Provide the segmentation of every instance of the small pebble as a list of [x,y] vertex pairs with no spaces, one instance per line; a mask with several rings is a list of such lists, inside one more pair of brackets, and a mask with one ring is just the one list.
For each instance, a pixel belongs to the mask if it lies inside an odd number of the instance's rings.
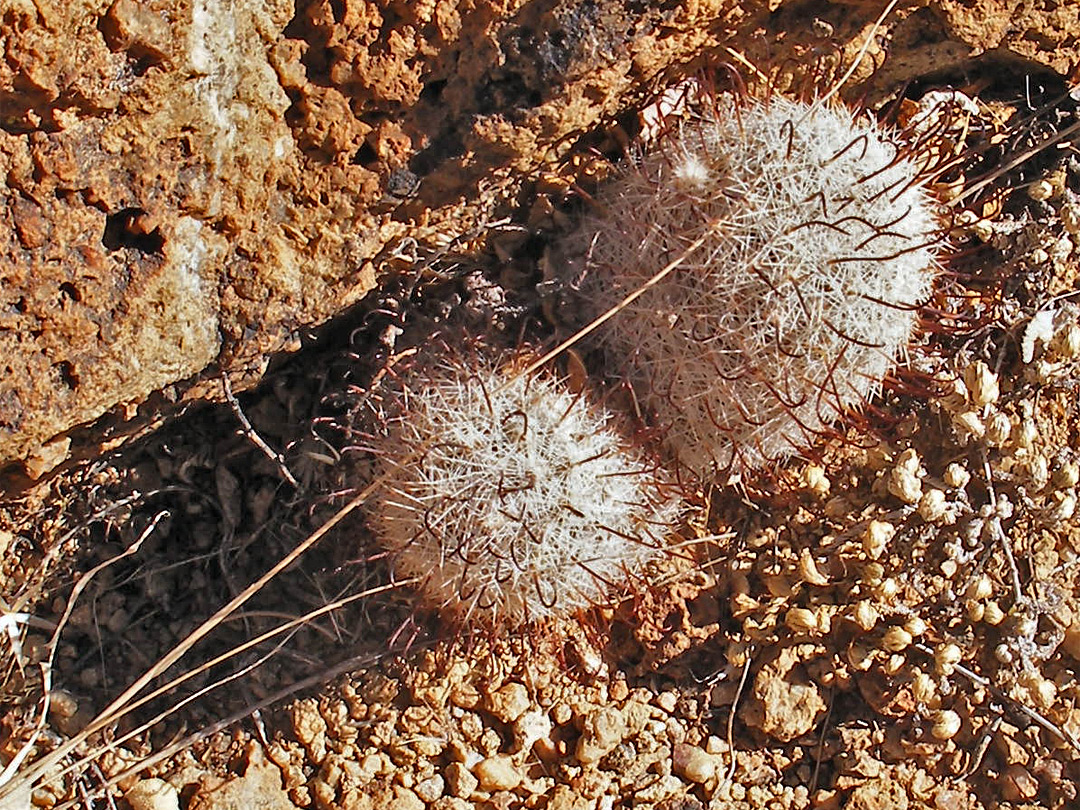
[[716,758],[696,746],[679,743],[674,746],[672,762],[673,772],[678,776],[698,784],[704,784],[716,774]]
[[488,696],[488,711],[504,723],[511,723],[516,720],[530,708],[531,702],[526,687],[520,683],[513,682],[505,684]]
[[501,790],[514,790],[521,782],[522,776],[510,757],[504,753],[486,758],[475,766],[473,773],[477,780],[480,789],[489,792]]
[[545,712],[538,710],[524,712],[514,723],[513,732],[515,750],[519,752],[523,751],[527,752],[531,750],[536,742],[550,737],[553,729],[553,724]]
[[658,803],[679,792],[685,792],[686,786],[680,779],[673,775],[669,774],[652,780],[635,792],[634,797],[634,806],[641,804]]
[[469,798],[478,787],[478,780],[462,762],[453,762],[445,769],[445,782],[451,793],[455,796],[465,799]]
[[388,804],[384,805],[385,810],[424,810],[425,806],[423,801],[412,790],[396,784],[393,788],[393,797]]
[[591,764],[596,762],[615,748],[625,735],[625,723],[621,713],[612,707],[603,707],[590,714],[585,721],[582,735],[577,745],[576,754],[579,761],[583,764]]
[[414,787],[414,791],[419,798],[426,803],[430,804],[442,797],[445,789],[445,783],[444,778],[438,774],[422,781]]

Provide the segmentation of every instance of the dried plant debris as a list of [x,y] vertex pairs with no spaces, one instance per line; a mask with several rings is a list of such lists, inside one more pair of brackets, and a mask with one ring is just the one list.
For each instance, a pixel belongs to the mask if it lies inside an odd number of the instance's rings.
[[[490,457],[460,500],[436,498],[466,529],[452,548],[444,531],[437,552],[492,548],[491,507],[522,517],[507,484],[531,455],[555,469],[559,458],[581,461],[604,450],[650,488],[644,432],[617,436],[594,396],[576,393],[597,383],[591,356],[565,360],[564,375],[515,378],[512,363],[465,371],[455,357],[421,377],[410,377],[409,319],[419,310],[439,329],[489,327],[510,344],[520,335],[552,340],[534,315],[553,301],[527,297],[543,273],[539,235],[500,225],[483,255],[416,267],[402,253],[399,280],[347,343],[278,368],[263,387],[227,407],[198,411],[125,453],[60,477],[2,511],[5,713],[0,740],[0,805],[14,808],[83,806],[217,810],[235,807],[590,810],[623,807],[802,810],[806,808],[997,810],[1076,807],[1080,767],[1080,587],[1078,343],[1074,203],[1080,184],[1070,148],[1046,150],[1015,166],[1009,161],[1072,127],[1073,102],[1031,113],[1025,98],[947,89],[948,101],[914,98],[896,104],[902,122],[920,114],[956,170],[941,175],[933,193],[952,200],[947,253],[905,370],[889,375],[861,421],[814,455],[731,485],[689,491],[680,554],[659,553],[659,531],[632,567],[646,584],[620,603],[606,585],[586,619],[557,610],[538,628],[454,636],[453,623],[418,620],[416,602],[444,603],[399,581],[434,566],[436,552],[396,574],[394,556],[427,531],[416,509],[400,513],[398,541],[384,524],[396,506],[367,512],[356,498],[378,477],[425,467],[405,460],[448,424],[482,425],[483,442],[454,441],[446,463]],[[231,598],[240,608],[146,687],[170,688],[128,715],[116,697]],[[384,416],[334,444],[321,433],[329,421],[355,426],[340,399]],[[619,499],[653,506],[626,518],[640,527],[673,520],[674,505],[620,491]],[[631,534],[575,501],[602,484],[594,478],[559,485],[582,518]],[[308,541],[312,547],[261,591],[235,602],[269,567]],[[571,212],[555,195],[542,206],[530,200],[514,222],[538,216],[549,226]],[[314,533],[342,503],[355,510],[318,543]],[[615,386],[603,400],[609,411],[636,398]],[[384,490],[417,496],[415,475]],[[568,526],[530,512],[528,525]],[[533,411],[532,395],[559,406]],[[358,479],[327,476],[356,466]],[[565,569],[543,568],[565,585]]]

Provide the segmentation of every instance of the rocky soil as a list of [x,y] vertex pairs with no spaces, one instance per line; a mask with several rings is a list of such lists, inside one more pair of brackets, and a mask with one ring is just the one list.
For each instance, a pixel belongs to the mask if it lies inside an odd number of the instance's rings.
[[[0,517],[3,613],[0,807],[178,808],[832,808],[1065,808],[1075,805],[1080,774],[1080,613],[1078,571],[1080,308],[1076,303],[1080,165],[1070,139],[1080,11],[1054,2],[904,2],[875,30],[879,4],[763,3],[256,3],[13,3],[0,10],[0,203],[11,226],[0,234],[0,457],[7,461]],[[355,513],[313,537],[362,484],[339,426],[398,353],[396,323],[454,325],[505,343],[561,335],[558,299],[544,294],[553,245],[640,126],[637,113],[663,86],[701,74],[726,87],[732,67],[755,92],[803,92],[833,81],[870,41],[842,96],[903,124],[934,91],[956,92],[936,146],[956,161],[937,189],[950,206],[946,271],[924,313],[926,333],[882,398],[810,459],[694,493],[681,553],[656,565],[622,603],[501,639],[449,632],[395,583]],[[264,586],[251,588],[278,559],[296,557]],[[580,375],[590,358],[561,358],[561,371]],[[132,682],[156,691],[136,705]]]

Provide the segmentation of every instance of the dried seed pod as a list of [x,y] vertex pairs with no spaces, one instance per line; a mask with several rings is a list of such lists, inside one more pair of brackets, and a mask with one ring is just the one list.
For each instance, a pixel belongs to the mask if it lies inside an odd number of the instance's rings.
[[883,666],[883,670],[887,676],[894,676],[901,672],[907,663],[907,659],[905,655],[897,653],[889,656],[886,660]]
[[797,607],[789,610],[785,616],[785,625],[794,633],[801,634],[816,633],[818,629],[818,618],[816,612],[807,608]]
[[935,738],[942,741],[951,739],[959,732],[962,726],[962,722],[960,716],[953,710],[946,709],[942,710],[938,710],[932,717],[931,735]]
[[871,520],[863,533],[862,540],[863,549],[871,559],[879,559],[885,552],[895,533],[896,529],[891,523],[875,520]]
[[946,677],[951,675],[955,671],[955,667],[962,659],[962,652],[956,644],[952,643],[942,643],[935,648],[934,655],[935,667],[937,672]]
[[944,473],[943,479],[948,486],[955,489],[963,489],[967,486],[971,479],[971,474],[961,465],[955,462],[949,464]]
[[964,370],[964,381],[969,394],[971,403],[977,407],[982,407],[996,402],[999,397],[999,386],[998,375],[990,371],[989,367],[983,361],[977,361]]
[[930,489],[924,493],[919,502],[918,511],[921,518],[929,523],[936,523],[943,520],[948,513],[948,508],[945,493],[938,489]]
[[945,410],[952,415],[968,409],[969,405],[969,393],[962,379],[958,378],[954,378],[946,383],[949,393],[941,398],[940,403]]
[[879,612],[870,601],[865,599],[859,601],[855,606],[852,615],[852,619],[863,631],[868,632],[872,630],[876,625],[880,617]]
[[889,492],[903,502],[909,504],[916,504],[920,499],[922,494],[921,465],[918,455],[914,449],[909,448],[902,453],[890,473],[887,486]]
[[809,549],[805,548],[800,553],[798,570],[800,578],[805,582],[817,586],[824,586],[829,584],[828,578],[823,575],[818,568]]
[[996,601],[990,601],[985,604],[983,611],[982,621],[992,626],[1000,625],[1004,620],[1006,615]]
[[933,679],[926,672],[918,671],[912,680],[912,695],[916,701],[923,704],[927,704],[934,700],[936,693],[936,687]]
[[903,628],[914,637],[922,636],[927,631],[927,625],[924,620],[917,616],[911,616],[904,622]]
[[1032,453],[1024,462],[1021,466],[1023,474],[1031,485],[1033,489],[1043,489],[1049,482],[1050,476],[1049,463],[1048,459],[1041,453]]
[[1013,437],[1014,443],[1017,448],[1027,450],[1032,448],[1038,439],[1038,430],[1033,420],[1029,418],[1025,418],[1014,433]]
[[849,663],[855,670],[863,672],[869,670],[873,663],[873,656],[872,651],[865,643],[858,641],[852,641],[847,650],[847,659]]
[[1065,359],[1073,360],[1080,356],[1080,325],[1074,322],[1069,322],[1055,333],[1050,347]]
[[968,600],[966,604],[966,610],[969,620],[973,622],[980,622],[984,616],[985,610],[985,603],[972,600]]
[[890,604],[900,591],[900,586],[896,579],[890,577],[884,579],[873,588],[874,595],[883,602]]
[[1000,447],[1006,444],[1010,438],[1013,426],[1011,421],[1007,415],[999,411],[995,410],[987,417],[985,424],[986,428],[985,437],[988,444],[993,447]]
[[1051,495],[1049,504],[1044,517],[1046,524],[1052,526],[1060,525],[1072,519],[1077,510],[1077,495],[1071,490],[1055,490]]
[[1037,201],[1045,201],[1050,199],[1054,193],[1054,187],[1047,179],[1040,179],[1030,184],[1027,188],[1028,196]]
[[982,574],[970,583],[965,592],[965,597],[974,600],[983,600],[989,598],[993,593],[994,588],[992,580],[986,574]]
[[1076,486],[1080,481],[1080,466],[1075,462],[1069,462],[1062,465],[1052,473],[1051,481],[1054,486],[1060,489],[1070,489]]
[[913,640],[912,634],[902,627],[894,626],[888,629],[882,638],[882,648],[890,652],[900,652],[908,648],[911,644]]
[[803,484],[806,488],[820,497],[824,497],[828,495],[831,487],[831,483],[827,477],[824,468],[819,465],[809,464],[802,472],[802,480]]

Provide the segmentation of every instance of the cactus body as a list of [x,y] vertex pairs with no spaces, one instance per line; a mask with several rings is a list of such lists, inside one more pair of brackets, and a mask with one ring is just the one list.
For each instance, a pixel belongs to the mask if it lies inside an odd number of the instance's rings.
[[682,507],[668,494],[643,459],[629,449],[611,428],[607,414],[548,378],[523,376],[482,361],[468,365],[456,361],[419,368],[403,377],[384,431],[374,442],[380,472],[387,479],[370,506],[370,523],[380,543],[391,552],[398,576],[419,578],[424,603],[463,623],[511,627],[601,603],[610,591],[661,551]]
[[639,401],[654,417],[678,461],[696,472],[758,466],[808,447],[842,415],[873,396],[910,341],[917,324],[916,308],[928,294],[936,272],[933,244],[938,227],[929,196],[918,180],[918,167],[899,152],[892,138],[874,124],[856,121],[850,111],[777,99],[738,105],[722,98],[702,116],[667,136],[664,148],[640,158],[599,194],[604,215],[588,217],[574,237],[570,251],[586,261],[583,294],[596,317],[641,287],[703,234],[705,242],[668,275],[596,332],[611,367],[633,385]]

